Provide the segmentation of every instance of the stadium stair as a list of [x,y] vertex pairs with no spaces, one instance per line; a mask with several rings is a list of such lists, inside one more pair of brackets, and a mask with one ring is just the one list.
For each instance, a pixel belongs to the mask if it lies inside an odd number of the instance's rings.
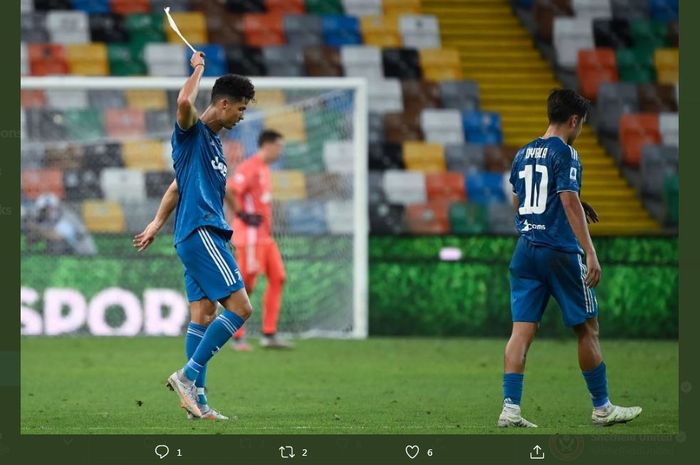
[[[528,32],[513,13],[507,0],[422,0],[423,13],[436,15],[439,20],[443,47],[459,49],[465,78],[477,80],[480,88],[482,110],[501,113],[505,145],[519,146],[526,144],[546,129],[546,123],[543,119],[546,99],[550,90],[560,86],[549,64],[536,49]],[[658,231],[660,226],[643,206],[635,191],[621,175],[613,160],[604,150],[591,127],[586,125],[575,144],[584,164],[582,197],[596,209],[601,219],[599,224],[591,225],[591,233],[598,235],[627,235]]]

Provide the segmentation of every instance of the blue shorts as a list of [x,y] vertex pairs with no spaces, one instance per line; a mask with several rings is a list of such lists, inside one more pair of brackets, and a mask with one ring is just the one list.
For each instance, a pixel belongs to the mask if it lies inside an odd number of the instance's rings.
[[207,298],[213,302],[223,299],[244,287],[243,279],[231,251],[230,244],[226,235],[215,228],[203,227],[195,230],[185,239],[175,246],[178,255],[185,268],[184,277],[188,300],[192,302]]
[[546,247],[534,245],[522,236],[518,241],[510,264],[511,310],[513,322],[539,322],[551,295],[560,305],[564,322],[567,326],[575,326],[598,315],[598,306],[594,290],[585,285],[586,266],[580,254],[563,252]]

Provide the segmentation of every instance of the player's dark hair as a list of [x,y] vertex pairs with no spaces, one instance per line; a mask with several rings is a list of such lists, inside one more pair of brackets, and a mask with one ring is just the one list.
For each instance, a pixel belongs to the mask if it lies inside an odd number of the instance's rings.
[[243,76],[232,74],[227,74],[217,79],[213,87],[211,95],[211,102],[214,103],[223,98],[229,98],[236,102],[241,101],[252,101],[255,96],[255,89],[251,81],[247,78]]
[[265,143],[273,143],[282,138],[284,136],[279,132],[271,129],[267,129],[262,131],[258,138],[258,147],[262,147]]
[[584,119],[590,112],[590,102],[585,98],[573,90],[569,89],[556,89],[551,92],[547,101],[549,123],[564,123],[568,121],[571,116],[576,115]]

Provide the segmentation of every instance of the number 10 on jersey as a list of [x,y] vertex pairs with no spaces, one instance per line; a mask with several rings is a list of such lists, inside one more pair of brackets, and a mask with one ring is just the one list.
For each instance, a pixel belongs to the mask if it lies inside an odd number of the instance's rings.
[[[543,214],[546,208],[548,181],[548,171],[546,166],[540,165],[526,165],[523,170],[519,171],[519,179],[525,179],[525,197],[523,206],[519,208],[519,214],[523,215],[534,214]],[[533,166],[534,171],[541,174],[541,178],[539,183],[539,187],[536,193],[533,184]]]

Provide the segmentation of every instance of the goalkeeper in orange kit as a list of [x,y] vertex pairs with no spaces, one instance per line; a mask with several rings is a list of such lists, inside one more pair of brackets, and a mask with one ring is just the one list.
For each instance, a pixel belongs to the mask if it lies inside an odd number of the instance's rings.
[[[229,178],[225,197],[229,212],[233,219],[231,226],[235,232],[233,242],[236,252],[236,258],[248,293],[252,295],[258,274],[264,273],[267,279],[267,287],[263,297],[262,336],[260,343],[262,347],[281,349],[291,348],[290,344],[277,337],[277,329],[284,283],[286,275],[280,251],[272,235],[272,187],[270,165],[279,159],[284,149],[284,137],[278,132],[270,129],[262,131],[258,139],[258,152],[238,165],[233,176]],[[245,330],[242,326],[233,337],[232,347],[236,350],[247,351],[253,349],[245,340]]]

